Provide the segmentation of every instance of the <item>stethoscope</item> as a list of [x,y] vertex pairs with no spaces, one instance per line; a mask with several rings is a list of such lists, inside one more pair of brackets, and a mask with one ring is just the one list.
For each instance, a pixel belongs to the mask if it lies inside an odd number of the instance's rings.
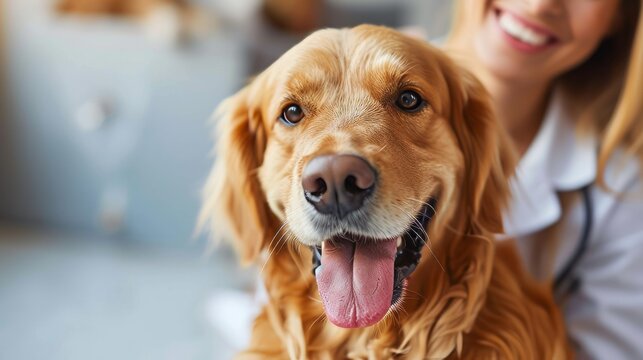
[[553,289],[556,299],[561,299],[566,295],[576,290],[580,284],[580,278],[572,275],[574,271],[587,249],[593,222],[593,208],[590,193],[591,183],[580,189],[583,201],[585,218],[578,245],[574,252],[560,272],[555,276],[553,284]]

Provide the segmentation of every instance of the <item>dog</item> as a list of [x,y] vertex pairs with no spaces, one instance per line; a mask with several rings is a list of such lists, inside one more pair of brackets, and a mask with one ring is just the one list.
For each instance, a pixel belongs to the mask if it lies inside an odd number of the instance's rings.
[[383,27],[364,25],[349,29],[324,29],[311,34],[219,107],[217,157],[205,187],[200,221],[219,237],[229,238],[245,265],[263,260],[261,274],[269,298],[253,326],[251,344],[238,358],[261,359],[391,359],[491,358],[512,359],[565,359],[571,356],[561,315],[554,302],[549,285],[537,283],[524,271],[512,241],[496,241],[496,235],[502,232],[501,213],[509,195],[507,179],[512,175],[514,160],[508,139],[494,117],[483,85],[441,51],[424,42]]

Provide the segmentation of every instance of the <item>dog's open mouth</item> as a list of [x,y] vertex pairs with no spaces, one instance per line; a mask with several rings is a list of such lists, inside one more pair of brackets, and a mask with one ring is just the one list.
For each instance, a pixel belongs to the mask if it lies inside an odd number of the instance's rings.
[[403,292],[406,279],[415,269],[420,261],[422,249],[427,239],[426,229],[435,209],[435,201],[431,200],[424,206],[406,231],[398,237],[387,239],[371,239],[349,234],[339,235],[323,242],[322,246],[313,248],[313,260],[314,272],[327,317],[335,325],[346,328],[365,327],[375,324],[384,317],[392,305],[399,300]]

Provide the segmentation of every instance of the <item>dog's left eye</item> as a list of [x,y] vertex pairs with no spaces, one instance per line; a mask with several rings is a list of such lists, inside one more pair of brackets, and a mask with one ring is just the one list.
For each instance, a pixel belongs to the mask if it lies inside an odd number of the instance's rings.
[[295,104],[292,104],[285,107],[279,119],[287,125],[292,126],[298,123],[304,118],[304,114],[303,110],[300,106]]
[[414,91],[410,90],[405,90],[399,94],[395,104],[402,110],[408,112],[412,112],[416,111],[421,108],[424,103],[423,99],[421,98],[419,94]]

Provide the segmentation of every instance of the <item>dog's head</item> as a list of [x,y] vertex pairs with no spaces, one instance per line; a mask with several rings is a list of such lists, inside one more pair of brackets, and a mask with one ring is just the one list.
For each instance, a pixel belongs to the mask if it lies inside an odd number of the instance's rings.
[[290,240],[320,250],[322,264],[314,271],[328,320],[342,327],[360,327],[377,323],[398,299],[407,277],[416,267],[426,236],[428,219],[437,204],[437,214],[432,226],[468,234],[479,228],[487,232],[501,231],[500,208],[507,194],[506,181],[508,166],[503,167],[500,150],[501,134],[488,106],[484,90],[472,76],[461,70],[440,52],[423,42],[382,27],[362,26],[352,29],[318,31],[293,48],[238,93],[224,102],[220,108],[219,141],[216,163],[207,186],[202,220],[212,222],[216,231],[225,222],[230,225],[229,233],[244,262],[252,261],[283,227],[290,233]]

